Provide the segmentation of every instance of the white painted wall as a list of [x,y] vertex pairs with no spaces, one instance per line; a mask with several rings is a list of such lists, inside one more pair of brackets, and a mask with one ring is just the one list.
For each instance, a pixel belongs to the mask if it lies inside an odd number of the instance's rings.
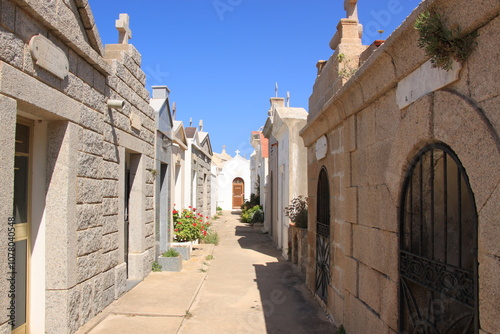
[[217,204],[224,210],[232,210],[232,188],[233,180],[238,177],[242,178],[245,183],[245,200],[250,199],[251,189],[250,160],[244,158],[238,155],[235,156],[235,157],[225,163],[221,173],[217,176],[218,198]]

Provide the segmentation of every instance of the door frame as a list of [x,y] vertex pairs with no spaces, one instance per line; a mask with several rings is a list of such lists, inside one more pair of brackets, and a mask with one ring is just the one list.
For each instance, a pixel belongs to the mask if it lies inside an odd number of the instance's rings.
[[[237,178],[234,178],[231,184],[232,184],[232,209],[239,208],[239,206],[235,205],[235,188],[234,188],[237,184],[242,186],[242,195],[241,193],[242,200],[242,204],[244,204],[245,188],[245,183],[244,179],[240,177],[235,177]],[[241,183],[236,183],[235,181],[237,180],[241,180]]]
[[[30,309],[31,283],[30,279],[31,273],[31,255],[32,249],[31,244],[32,240],[31,235],[32,209],[32,200],[33,182],[32,178],[33,170],[33,149],[34,127],[34,121],[17,115],[16,124],[20,124],[29,127],[29,142],[28,153],[22,153],[14,152],[15,156],[28,156],[28,167],[27,190],[26,218],[27,222],[19,225],[22,226],[15,226],[16,229],[15,242],[19,241],[26,240],[26,270],[25,287],[26,291],[25,300],[25,323],[14,329],[13,328],[11,334],[23,334],[30,333]],[[21,228],[22,234],[18,235],[19,228]]]

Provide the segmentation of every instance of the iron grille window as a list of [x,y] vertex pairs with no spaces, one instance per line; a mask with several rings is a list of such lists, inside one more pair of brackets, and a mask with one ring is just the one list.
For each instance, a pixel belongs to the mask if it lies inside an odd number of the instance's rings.
[[316,294],[327,304],[327,290],[330,280],[330,197],[328,175],[326,168],[323,167],[319,175],[317,193],[317,210],[316,239]]
[[404,184],[400,217],[401,228],[400,241],[400,324],[402,333],[478,333],[477,254],[477,214],[473,195],[465,172],[460,162],[452,150],[443,144],[434,144],[422,149],[414,160],[409,170]]

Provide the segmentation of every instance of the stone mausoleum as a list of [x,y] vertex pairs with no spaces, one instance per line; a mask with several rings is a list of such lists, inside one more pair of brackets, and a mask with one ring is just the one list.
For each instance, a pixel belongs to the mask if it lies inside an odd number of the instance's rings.
[[[84,0],[1,0],[0,5],[0,155],[3,163],[0,173],[0,274],[0,333],[15,333],[72,333],[122,294],[135,281],[142,280],[150,271],[154,256],[153,168],[156,126],[148,92],[145,88],[145,75],[141,69],[141,55],[128,41],[132,37],[128,15],[122,13],[116,22],[120,42],[103,48],[88,2]],[[8,223],[15,218],[14,252],[8,257]],[[8,298],[10,282],[5,279],[15,264],[16,274],[12,282],[15,298]],[[12,318],[8,317],[7,310],[12,304],[16,307]]]
[[[308,150],[309,246],[307,284],[332,316],[337,325],[343,325],[347,333],[500,333],[498,311],[500,307],[500,231],[499,226],[500,198],[500,176],[499,49],[500,18],[498,1],[441,0],[425,0],[383,44],[379,42],[369,47],[362,45],[357,12],[357,0],[345,0],[348,18],[341,20],[330,45],[334,51],[330,60],[318,62],[318,75],[310,100],[308,121],[301,133]],[[427,9],[441,13],[446,29],[460,27],[461,36],[475,32],[477,45],[463,63],[455,62],[449,71],[431,66],[429,57],[418,45],[419,33],[414,27],[415,20]]]

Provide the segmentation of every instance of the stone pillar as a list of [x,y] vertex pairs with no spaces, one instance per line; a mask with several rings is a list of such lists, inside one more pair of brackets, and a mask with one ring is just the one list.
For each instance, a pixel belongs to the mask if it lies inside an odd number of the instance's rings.
[[[48,127],[47,178],[46,208],[45,213],[46,233],[46,332],[55,333],[66,333],[79,328],[79,306],[80,296],[78,291],[73,288],[77,283],[78,274],[80,270],[85,270],[85,263],[77,262],[77,219],[76,215],[77,191],[77,167],[79,159],[78,153],[79,137],[79,126],[73,123],[62,121],[50,123]],[[99,263],[87,263],[87,266],[95,266]]]
[[144,262],[147,255],[145,239],[145,228],[144,218],[146,206],[145,189],[146,181],[147,177],[146,173],[150,173],[146,170],[145,161],[146,156],[139,154],[130,154],[130,170],[132,182],[130,194],[129,207],[129,253],[128,257],[129,261],[129,279],[141,279],[146,275]]
[[[8,266],[7,250],[8,246],[8,218],[12,217],[13,207],[14,162],[15,148],[15,134],[17,106],[17,101],[6,96],[0,95],[0,155],[2,158],[2,164],[0,170],[0,252],[0,272],[6,278],[9,271]],[[7,292],[10,284],[6,279],[0,279],[0,290],[2,293],[0,296],[0,308],[3,312],[0,312],[0,333],[9,332],[10,326],[7,322],[7,308],[10,302]]]

